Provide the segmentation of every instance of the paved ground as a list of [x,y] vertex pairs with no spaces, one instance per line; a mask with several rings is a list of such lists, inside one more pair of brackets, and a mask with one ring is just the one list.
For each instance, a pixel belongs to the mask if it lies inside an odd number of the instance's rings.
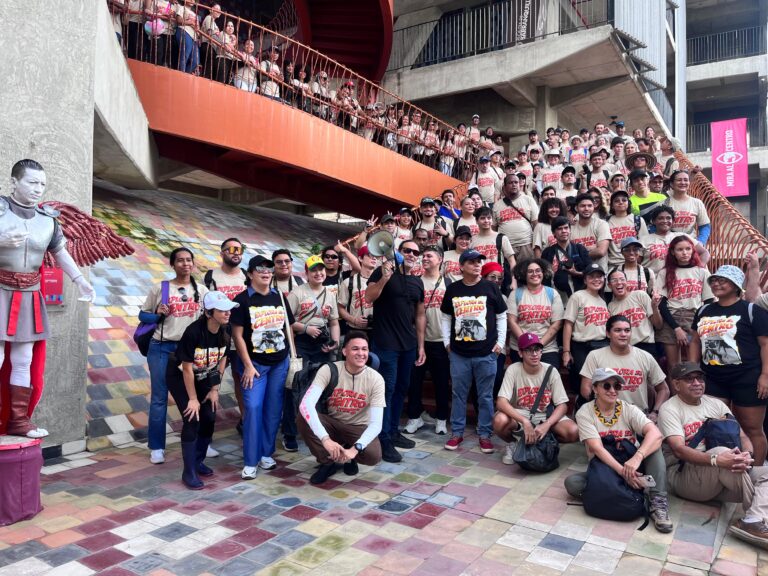
[[682,575],[711,573],[732,576],[768,574],[768,555],[724,534],[734,508],[672,501],[671,513],[676,528],[673,534],[661,535],[652,526],[638,532],[638,523],[616,523],[588,518],[579,505],[570,505],[562,484],[565,476],[586,466],[580,446],[565,446],[561,453],[561,469],[546,475],[525,475],[515,466],[502,465],[499,454],[481,455],[475,437],[468,437],[459,452],[442,450],[442,439],[428,430],[419,431],[416,448],[407,452],[401,465],[383,463],[375,468],[363,467],[356,478],[338,475],[321,487],[310,486],[307,480],[316,463],[306,452],[276,454],[280,467],[249,482],[240,480],[240,440],[232,429],[217,433],[214,444],[223,454],[208,461],[217,472],[204,491],[187,491],[179,481],[181,467],[178,440],[172,437],[166,464],[150,466],[146,448],[137,444],[92,454],[84,453],[46,463],[42,484],[45,509],[35,519],[0,529],[0,576],[109,574],[114,575],[268,574],[273,575],[314,574],[341,576],[346,574],[483,575],[619,574],[623,576]]

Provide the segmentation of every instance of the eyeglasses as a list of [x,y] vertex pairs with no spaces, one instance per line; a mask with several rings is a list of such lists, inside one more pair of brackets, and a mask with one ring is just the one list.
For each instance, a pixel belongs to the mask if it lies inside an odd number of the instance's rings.
[[421,251],[417,249],[405,248],[404,248],[400,250],[403,255],[409,255],[414,254],[412,255],[419,256],[421,253]]
[[253,269],[254,272],[259,273],[272,273],[272,269],[268,267],[264,266],[255,266]]
[[528,269],[526,273],[528,274],[526,275],[540,275],[543,273],[541,269]]
[[532,346],[522,351],[523,353],[531,355],[539,355],[543,353],[543,347],[539,346]]
[[186,290],[184,287],[180,287],[179,286],[178,291],[181,296],[181,301],[186,303],[189,299],[188,295],[186,294]]
[[324,256],[323,254],[323,259],[336,260],[340,259],[338,258],[340,257],[336,254],[325,254]]
[[222,253],[224,253],[232,255],[239,255],[243,253],[245,249],[241,246],[230,246],[221,250]]
[[695,381],[701,382],[704,383],[705,381],[703,373],[702,375],[689,375],[679,378],[687,384],[691,384]]
[[604,382],[600,385],[605,391],[609,391],[612,389],[616,391],[621,391],[622,387],[622,384],[618,382]]

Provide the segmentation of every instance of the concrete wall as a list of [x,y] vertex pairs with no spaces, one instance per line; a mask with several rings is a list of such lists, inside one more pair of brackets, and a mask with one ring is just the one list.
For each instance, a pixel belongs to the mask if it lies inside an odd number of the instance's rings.
[[99,0],[95,3],[97,22],[95,53],[95,72],[94,99],[96,118],[94,129],[94,176],[131,188],[147,189],[157,185],[155,165],[157,154],[149,130],[148,121],[134,84],[126,60],[116,39],[106,1]]
[[[71,0],[56,2],[55,9],[48,0],[30,0],[23,2],[0,2],[0,17],[5,31],[0,37],[0,95],[3,111],[0,127],[0,178],[6,184],[12,164],[26,156],[38,160],[45,167],[48,180],[48,199],[63,200],[90,213],[93,158],[94,65],[94,38],[96,34],[96,13],[92,2]],[[66,442],[83,440],[85,429],[84,417],[88,304],[78,303],[72,283],[65,279],[65,305],[50,308],[52,334],[49,340],[46,370],[46,389],[35,415],[36,423],[52,432],[45,445],[59,445]],[[7,184],[2,193],[7,194]]]

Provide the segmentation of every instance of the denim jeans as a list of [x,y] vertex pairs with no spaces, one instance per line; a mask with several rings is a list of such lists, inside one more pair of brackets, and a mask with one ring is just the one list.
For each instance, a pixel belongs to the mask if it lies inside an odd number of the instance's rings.
[[284,387],[289,365],[289,358],[287,357],[278,364],[270,366],[252,362],[260,376],[254,378],[252,387],[243,389],[243,402],[245,409],[245,413],[243,417],[243,450],[245,466],[256,466],[263,456],[271,456],[275,450],[275,441],[282,414]]
[[378,438],[383,442],[393,441],[399,433],[399,423],[405,400],[411,381],[411,374],[417,355],[417,349],[398,351],[386,350],[375,346],[374,350],[380,361],[379,372],[385,380],[385,396],[386,406],[384,410],[382,430]]
[[197,44],[191,36],[180,28],[176,28],[175,38],[179,48],[179,55],[178,70],[194,74],[199,62],[199,52]]
[[168,394],[168,389],[166,379],[166,373],[169,355],[175,352],[178,342],[174,341],[161,341],[151,339],[147,356],[147,361],[150,374],[151,390],[151,396],[148,423],[148,446],[150,450],[165,449],[166,441],[166,425]]
[[493,388],[498,362],[497,355],[493,353],[480,357],[466,357],[462,356],[450,351],[450,369],[453,389],[452,398],[451,421],[452,435],[462,437],[466,425],[467,397],[474,378],[477,389],[478,403],[479,407],[478,424],[479,432],[481,437],[490,437],[492,430],[492,420],[494,411],[493,402]]

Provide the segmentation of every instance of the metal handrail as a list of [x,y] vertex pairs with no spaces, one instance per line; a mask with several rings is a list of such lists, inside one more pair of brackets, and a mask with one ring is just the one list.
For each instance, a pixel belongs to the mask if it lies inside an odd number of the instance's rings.
[[765,27],[757,26],[687,38],[687,65],[695,65],[752,56],[766,53],[766,35]]
[[[687,124],[687,135],[686,140],[688,152],[699,152],[706,151],[711,149],[711,123]],[[765,115],[761,115],[757,117],[747,118],[747,137],[748,147],[768,146],[768,127]]]
[[[703,202],[711,222],[711,232],[706,246],[711,256],[708,266],[712,272],[725,263],[741,267],[747,254],[755,249],[761,258],[768,256],[768,241],[714,186],[702,172],[698,171],[691,179],[689,194]],[[691,171],[696,167],[683,151],[676,151],[675,155],[682,169]],[[768,278],[768,268],[762,273],[761,286]]]
[[[320,117],[437,170],[436,159],[445,153],[442,140],[437,147],[421,139],[430,121],[436,124],[436,133],[447,137],[456,133],[457,129],[312,48],[280,33],[227,12],[221,11],[222,32],[213,33],[204,32],[200,26],[204,16],[210,13],[210,6],[201,2],[188,0],[184,5],[194,13],[197,22],[193,50],[198,48],[204,64],[191,72],[229,85],[237,79],[236,69],[242,69],[256,80],[239,84],[258,97],[269,97],[295,107],[300,111]],[[123,27],[123,43],[128,57],[161,66],[180,69],[185,61],[180,49],[173,51],[169,31],[175,28],[175,34],[180,34],[173,15],[166,12],[167,0],[156,0],[149,11],[131,12],[115,2],[110,5],[113,12],[118,12],[139,21],[133,26],[126,22]],[[480,148],[467,144],[465,154],[455,158],[455,177],[465,182],[475,170]],[[399,117],[421,115],[424,130],[412,128],[406,133],[396,125]],[[274,47],[279,53],[277,63],[282,73],[268,73],[264,68],[270,69],[268,55]],[[166,34],[150,35],[144,29],[159,21],[155,29],[166,28]],[[282,75],[289,60],[293,65],[297,79]],[[233,37],[227,38],[222,33],[230,21],[233,25]],[[272,93],[263,94],[265,84],[273,84]],[[338,95],[346,86],[351,90],[348,97]],[[466,188],[466,183],[455,186],[457,192]],[[322,75],[328,79],[320,89]],[[254,45],[252,52],[246,44],[251,41]]]

